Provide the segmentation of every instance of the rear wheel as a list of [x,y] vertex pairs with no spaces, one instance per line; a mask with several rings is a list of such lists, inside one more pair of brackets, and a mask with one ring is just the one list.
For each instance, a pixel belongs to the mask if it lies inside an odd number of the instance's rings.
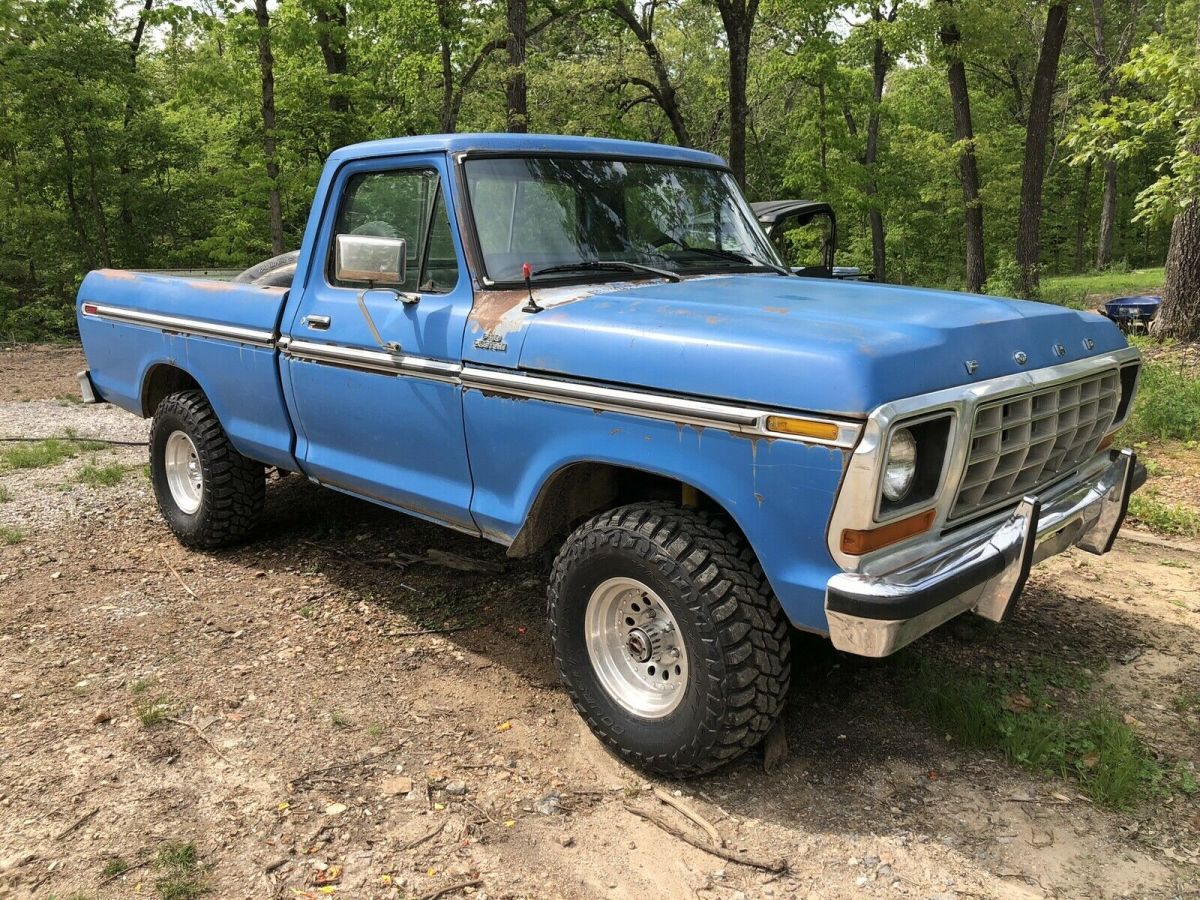
[[756,745],[772,727],[782,709],[790,675],[788,625],[749,547],[728,523],[695,510],[662,503],[627,505],[591,519],[568,538],[555,561],[549,591],[548,607],[556,664],[574,704],[598,738],[630,762],[650,771],[679,776],[711,771]]
[[233,447],[203,393],[193,390],[170,395],[162,401],[155,412],[150,435],[150,463],[152,480],[160,511],[171,529],[184,544],[212,549],[246,538],[256,525],[265,501],[264,466],[239,454]]

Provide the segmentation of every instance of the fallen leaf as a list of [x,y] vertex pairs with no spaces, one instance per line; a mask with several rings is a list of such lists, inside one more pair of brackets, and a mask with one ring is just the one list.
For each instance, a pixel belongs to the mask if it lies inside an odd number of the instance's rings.
[[413,782],[411,778],[407,776],[398,776],[383,779],[382,790],[385,795],[397,795],[409,793],[413,788]]
[[515,820],[507,820],[503,823],[505,828],[512,828],[515,824]]
[[1087,769],[1092,769],[1098,761],[1099,755],[1097,752],[1093,751],[1084,755],[1081,759],[1081,764]]
[[277,811],[284,811],[290,809],[290,803],[286,801],[282,801],[277,806]]
[[327,806],[325,809],[325,814],[332,816],[340,815],[346,811],[348,807],[342,803],[334,803]]
[[1021,713],[1026,712],[1032,709],[1034,705],[1033,701],[1024,692],[1016,692],[1005,698],[1004,704],[1005,708],[1014,713]]
[[500,732],[504,732],[510,730],[512,726],[511,720],[506,720],[497,726],[496,730]]
[[429,867],[426,871],[426,876],[432,877],[437,874],[437,870],[433,867]]

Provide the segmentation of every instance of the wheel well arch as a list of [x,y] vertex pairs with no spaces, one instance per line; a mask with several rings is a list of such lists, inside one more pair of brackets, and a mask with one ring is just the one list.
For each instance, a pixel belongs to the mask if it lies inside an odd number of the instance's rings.
[[621,464],[589,461],[572,462],[555,471],[542,483],[516,536],[508,548],[508,556],[519,558],[531,556],[541,550],[557,536],[564,535],[590,516],[622,504],[654,500],[671,500],[685,505],[703,508],[726,517],[734,529],[741,530],[733,516],[717,501],[694,485],[680,479]]
[[170,363],[159,363],[151,366],[143,378],[140,400],[141,412],[144,418],[152,416],[163,399],[174,393],[189,390],[203,390],[200,384],[190,373],[178,366]]

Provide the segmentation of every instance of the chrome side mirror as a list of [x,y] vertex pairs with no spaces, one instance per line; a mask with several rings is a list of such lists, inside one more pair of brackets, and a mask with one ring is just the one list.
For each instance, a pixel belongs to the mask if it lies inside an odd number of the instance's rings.
[[406,278],[406,259],[407,243],[405,239],[353,234],[340,234],[336,237],[335,278],[340,282],[365,282],[374,286],[402,285]]

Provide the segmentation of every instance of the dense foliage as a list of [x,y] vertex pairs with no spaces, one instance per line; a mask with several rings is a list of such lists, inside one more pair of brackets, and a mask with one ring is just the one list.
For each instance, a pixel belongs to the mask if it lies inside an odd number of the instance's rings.
[[[829,199],[840,212],[839,261],[883,272],[888,280],[961,288],[965,282],[963,159],[969,153],[977,167],[987,288],[1010,293],[1022,284],[1015,260],[1032,103],[1051,4],[1026,0],[902,0],[850,4],[817,0],[275,0],[0,0],[0,337],[26,339],[73,330],[70,300],[82,274],[91,267],[188,268],[245,266],[298,243],[320,168],[332,148],[354,140],[428,132],[522,129],[688,143],[730,156],[731,134],[744,127],[745,183],[750,198],[803,197]],[[1162,263],[1180,193],[1172,168],[1195,168],[1178,124],[1194,100],[1173,52],[1194,68],[1195,0],[1095,0],[1070,6],[1049,107],[1041,192],[1040,261],[1046,273]],[[968,90],[970,131],[958,130],[947,75],[957,62]],[[747,47],[744,109],[730,103],[730,49]],[[264,49],[272,80],[271,118],[266,117]],[[1105,226],[1106,183],[1113,181]]]

